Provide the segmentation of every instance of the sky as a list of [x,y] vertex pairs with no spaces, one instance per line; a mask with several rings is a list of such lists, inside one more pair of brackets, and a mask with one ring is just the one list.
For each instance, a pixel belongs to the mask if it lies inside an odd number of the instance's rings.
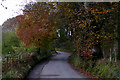
[[[3,0],[5,1],[0,0],[0,25],[1,25],[8,19],[14,17],[23,13],[22,10],[24,9],[24,5],[25,5],[30,2],[33,1],[31,2],[36,2],[36,0]],[[6,10],[6,8],[7,8],[7,9]]]

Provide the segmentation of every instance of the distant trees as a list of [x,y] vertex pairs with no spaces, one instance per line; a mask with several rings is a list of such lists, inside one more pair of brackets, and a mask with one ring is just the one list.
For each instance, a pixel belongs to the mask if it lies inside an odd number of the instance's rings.
[[14,29],[15,25],[17,22],[15,18],[9,18],[11,19],[7,19],[2,25],[2,30],[5,31],[11,30],[12,31],[16,31]]

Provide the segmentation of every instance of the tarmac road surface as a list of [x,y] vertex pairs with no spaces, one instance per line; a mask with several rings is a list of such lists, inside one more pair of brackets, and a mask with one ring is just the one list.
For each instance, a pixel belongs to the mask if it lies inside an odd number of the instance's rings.
[[28,77],[29,78],[88,78],[82,74],[83,73],[78,72],[72,68],[70,64],[68,62],[68,57],[72,54],[68,53],[59,51],[56,52],[60,54],[55,55],[52,57],[51,58],[49,61],[45,62],[42,63],[37,65],[31,72]]

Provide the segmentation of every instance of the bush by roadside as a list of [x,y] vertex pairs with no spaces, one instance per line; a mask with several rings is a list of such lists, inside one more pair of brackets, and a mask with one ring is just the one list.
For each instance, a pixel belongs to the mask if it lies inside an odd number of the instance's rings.
[[23,42],[22,42],[19,40],[18,39],[15,31],[3,31],[2,37],[3,35],[2,48],[2,78],[24,78],[28,73],[30,69],[32,69],[33,66],[43,60],[43,59],[48,57],[54,53],[55,53],[54,47],[51,46],[47,47],[42,47],[40,48],[40,52],[36,51],[39,49],[34,45],[26,46],[27,45]]
[[17,38],[16,32],[14,31],[3,31],[2,34],[2,55],[13,54],[15,53],[13,48],[12,47],[12,46],[19,47],[20,46],[19,43],[20,43],[18,39]]
[[96,77],[101,78],[120,78],[120,64],[118,63],[110,62],[106,60],[99,60],[95,62],[93,61],[87,61],[85,62],[76,56],[75,55],[71,55],[69,58],[69,60],[74,67],[78,69],[84,73],[91,76],[88,77],[92,77],[92,78],[96,76]]
[[[32,53],[30,54],[26,54],[22,55],[27,57],[23,57],[25,58],[19,60],[18,62],[17,60],[13,62],[17,63],[15,64],[10,68],[10,66],[8,66],[8,69],[4,69],[5,68],[3,64],[3,69],[2,68],[3,72],[2,70],[3,74],[2,72],[2,78],[25,78],[28,74],[29,70],[33,68],[32,67],[43,59],[50,56],[51,55],[41,56],[40,55],[36,53]],[[11,63],[8,64],[11,65]]]

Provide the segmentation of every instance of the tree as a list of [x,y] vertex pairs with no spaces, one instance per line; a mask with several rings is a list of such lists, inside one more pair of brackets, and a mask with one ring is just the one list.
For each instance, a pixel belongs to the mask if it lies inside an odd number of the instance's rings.
[[25,42],[27,46],[33,45],[37,46],[38,50],[39,53],[40,51],[40,49],[49,49],[50,45],[50,44],[56,36],[56,34],[55,30],[56,30],[54,25],[53,14],[52,8],[54,8],[53,5],[54,4],[44,3],[34,3],[36,4],[31,4],[26,7],[24,11],[24,15],[23,15],[19,18],[20,17],[16,18],[18,21],[19,26],[17,30],[17,34],[18,38],[19,39],[24,42]]
[[[107,48],[111,49],[110,48],[111,45],[111,48],[113,44],[111,44],[110,45],[111,41],[113,43],[115,38],[113,31],[115,26],[116,22],[113,16],[116,15],[115,12],[116,11],[118,11],[118,8],[116,8],[119,3],[96,3],[92,2],[94,3],[58,3],[58,13],[61,18],[61,20],[65,23],[63,24],[68,24],[68,27],[71,28],[73,38],[72,38],[74,42],[74,45],[76,45],[77,55],[83,59],[84,60],[98,59],[102,57],[103,55],[102,49],[105,44],[102,44],[106,42]],[[94,54],[93,49],[94,48],[96,52]]]

